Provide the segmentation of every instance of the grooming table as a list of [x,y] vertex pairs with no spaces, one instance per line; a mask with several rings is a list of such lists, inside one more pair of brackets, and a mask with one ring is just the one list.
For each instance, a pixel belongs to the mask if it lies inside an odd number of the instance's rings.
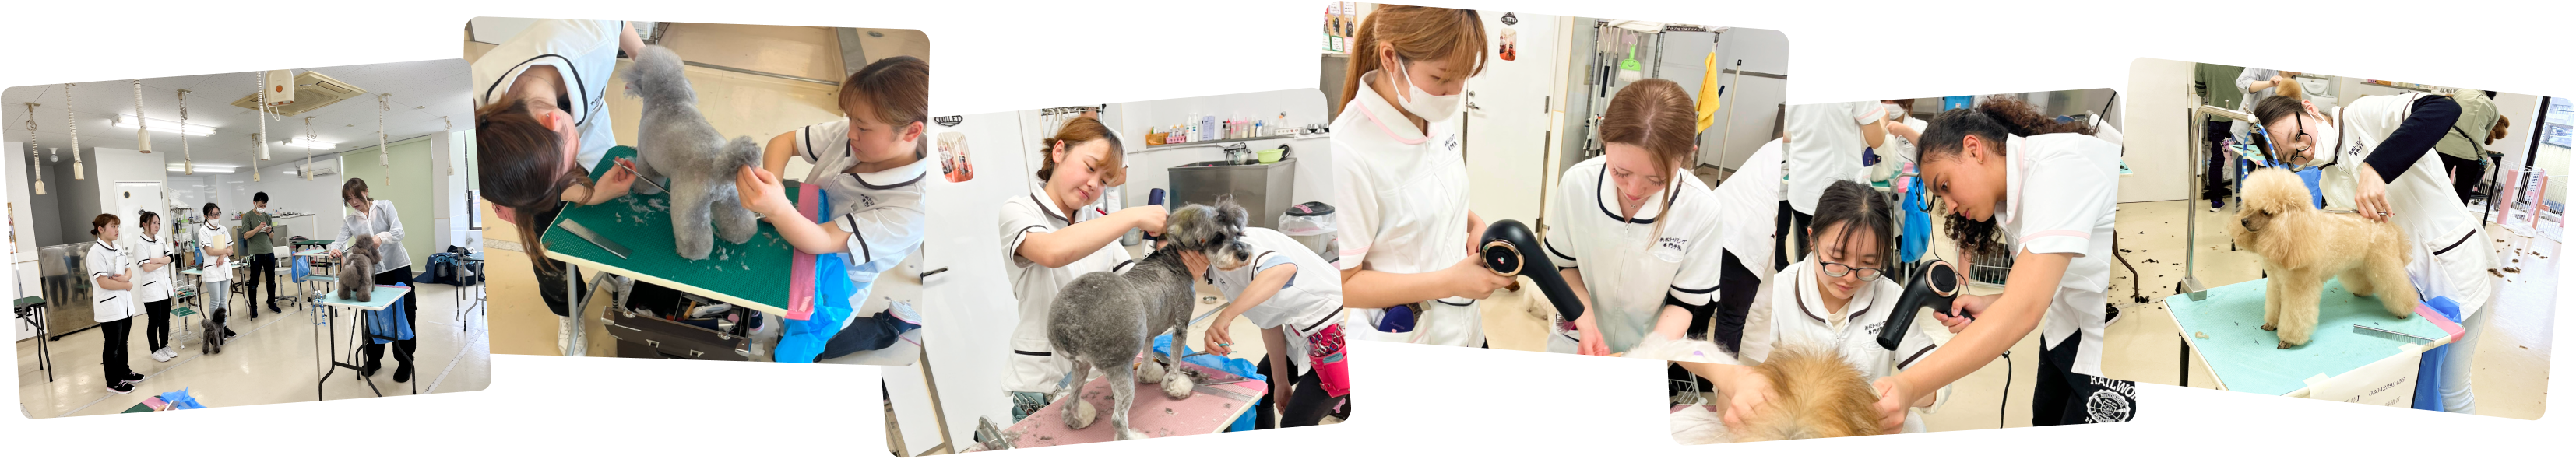
[[[336,325],[329,323],[329,318],[338,316],[338,310],[325,312],[326,342],[330,349],[324,355],[331,359],[330,365],[317,380],[317,400],[323,400],[322,385],[340,368],[347,368],[356,371],[362,368],[357,362],[359,358],[356,354],[361,351],[368,337],[366,317],[361,311],[380,311],[387,308],[411,291],[410,287],[375,285],[370,294],[371,301],[361,302],[339,298],[336,291],[323,294],[319,300],[322,306],[351,309],[356,318],[350,362],[340,361],[340,352],[337,348]],[[365,383],[379,397],[384,396],[369,377],[358,374],[356,378]],[[412,394],[417,394],[417,384],[423,375],[414,374],[410,383]],[[394,352],[401,352],[398,347]],[[413,308],[420,307],[414,303]],[[414,330],[416,336],[420,331]]]
[[48,383],[53,382],[53,363],[50,357],[49,342],[54,339],[46,335],[45,307],[49,304],[42,296],[29,296],[13,300],[13,311],[15,316],[26,323],[37,332],[35,336],[39,347],[36,359],[41,369],[45,372]]
[[[1130,427],[1152,438],[1213,433],[1221,432],[1248,411],[1255,402],[1267,397],[1267,383],[1259,380],[1196,385],[1192,396],[1177,401],[1163,394],[1160,384],[1137,383],[1130,411]],[[1064,424],[1063,411],[1071,405],[1065,400],[1058,400],[1005,430],[1016,435],[1015,448],[1024,448],[1112,441],[1115,437],[1110,418],[1114,405],[1105,377],[1096,377],[1083,383],[1083,398],[1090,401],[1098,412],[1094,422],[1082,430],[1070,429]],[[1210,375],[1230,375],[1224,372],[1182,362],[1179,366]]]
[[[731,244],[718,237],[707,259],[693,261],[677,256],[669,208],[670,194],[646,195],[634,193],[594,206],[567,206],[555,221],[573,221],[631,250],[627,257],[619,257],[600,246],[549,224],[542,238],[548,257],[584,268],[622,276],[781,316],[785,316],[794,249],[766,222],[760,223],[758,232],[743,244]],[[594,181],[616,166],[614,160],[635,157],[636,151],[629,146],[613,147],[591,171]],[[572,287],[577,305],[589,298],[588,292]],[[790,183],[786,195],[796,201],[798,185]],[[567,274],[567,283],[579,277]],[[739,205],[729,201],[717,205]]]
[[[2403,365],[2402,379],[2375,381],[2372,385],[2403,383],[2410,394],[2420,352],[2457,341],[2462,328],[2422,305],[2407,320],[2390,317],[2375,298],[2355,297],[2337,280],[2328,281],[2321,296],[2318,326],[2305,345],[2279,350],[2276,332],[2261,330],[2266,278],[2209,289],[2204,300],[2191,300],[2187,294],[2170,296],[2164,300],[2183,337],[2184,369],[2187,375],[2191,355],[2198,355],[2223,390],[2311,398],[2320,386],[2355,383],[2355,378],[2384,378],[2399,372],[2376,366]],[[2366,325],[2434,339],[2423,344],[2356,333],[2353,325]]]

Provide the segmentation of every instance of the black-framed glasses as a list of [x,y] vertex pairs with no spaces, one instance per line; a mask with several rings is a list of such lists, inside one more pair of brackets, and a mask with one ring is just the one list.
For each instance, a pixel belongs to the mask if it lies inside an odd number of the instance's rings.
[[1885,271],[1879,268],[1863,268],[1834,262],[1818,260],[1823,270],[1828,275],[1834,277],[1844,277],[1857,274],[1860,281],[1873,281],[1880,277]]
[[[2309,154],[2314,148],[2313,137],[2305,131],[2304,117],[2294,114],[2294,121],[2297,127],[2290,145],[2294,149],[2288,154],[2280,154],[2272,159],[2282,167],[2294,172],[2302,172],[2311,168],[2298,161],[2290,160],[2291,156]],[[2264,132],[2265,138],[2268,142],[2268,132]],[[2279,150],[2276,145],[2275,151]]]

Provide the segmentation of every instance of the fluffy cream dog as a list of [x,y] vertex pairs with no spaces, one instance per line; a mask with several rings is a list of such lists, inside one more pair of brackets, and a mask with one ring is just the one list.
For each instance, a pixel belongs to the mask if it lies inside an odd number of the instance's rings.
[[[1671,432],[1676,442],[1687,445],[1856,436],[1878,434],[1877,396],[1868,380],[1834,351],[1792,346],[1773,351],[1768,360],[1752,365],[1755,371],[1769,381],[1774,393],[1762,416],[1744,420],[1742,428],[1730,429],[1721,423],[1723,405],[1708,407],[1689,406],[1671,413]],[[1651,334],[1623,356],[1691,362],[1737,364],[1739,360],[1702,340],[1665,340]]]
[[2253,172],[2244,185],[2242,207],[2236,215],[2239,221],[2229,229],[2234,240],[2259,256],[2270,279],[2265,297],[2265,322],[2260,328],[2278,333],[2280,350],[2305,344],[2317,325],[2321,291],[2330,278],[2340,277],[2345,287],[2358,297],[2376,295],[2389,313],[2400,319],[2409,317],[2418,304],[2417,293],[2403,268],[2411,261],[2413,247],[2398,226],[2352,215],[2334,214],[2317,209],[2300,178],[2289,171],[2269,168]]

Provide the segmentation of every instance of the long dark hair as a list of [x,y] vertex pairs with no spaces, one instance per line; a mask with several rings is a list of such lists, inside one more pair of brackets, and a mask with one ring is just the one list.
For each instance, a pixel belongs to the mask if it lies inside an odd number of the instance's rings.
[[554,131],[547,128],[530,113],[525,98],[483,106],[476,110],[476,151],[479,168],[478,185],[485,201],[514,210],[512,221],[525,251],[542,271],[551,272],[561,268],[545,256],[546,251],[540,235],[549,222],[536,221],[539,216],[561,205],[563,194],[575,185],[586,186],[593,184],[583,168],[568,166],[559,151],[564,140]]
[[1858,234],[1867,231],[1871,240],[1876,241],[1882,267],[1894,260],[1894,246],[1891,242],[1894,228],[1892,219],[1893,205],[1880,193],[1870,186],[1849,180],[1838,180],[1828,185],[1815,206],[1816,213],[1810,226],[1812,233],[1806,235],[1806,245],[1823,257],[1818,242],[1824,230],[1838,224],[1844,225],[1842,233],[1838,238],[1838,245],[1848,251]]
[[[2025,137],[2048,134],[2069,133],[2090,135],[2095,132],[2091,126],[2081,122],[2060,122],[2042,114],[2027,102],[2010,98],[1992,98],[1972,108],[1948,110],[1930,120],[1922,134],[1918,152],[1925,163],[1954,159],[1963,153],[1964,139],[1970,135],[1979,138],[1988,149],[1985,153],[2001,158],[2007,154],[2006,141],[2011,136]],[[1945,234],[1960,245],[1963,256],[1974,257],[1980,255],[2001,253],[2009,249],[1998,225],[1992,221],[1976,221],[1954,213],[1945,217]]]

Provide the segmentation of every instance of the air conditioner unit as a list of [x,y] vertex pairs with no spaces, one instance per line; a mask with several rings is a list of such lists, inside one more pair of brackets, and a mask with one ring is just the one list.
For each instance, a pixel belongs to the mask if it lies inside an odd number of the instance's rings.
[[289,175],[312,177],[326,176],[338,173],[336,169],[326,164],[320,163],[316,163],[311,165],[299,165],[292,171],[288,171]]
[[[307,72],[293,76],[291,88],[277,84],[283,79],[272,75],[271,84],[262,91],[289,91],[293,95],[281,104],[278,96],[286,93],[278,93],[269,99],[273,112],[286,116],[297,115],[331,105],[340,101],[365,94],[363,89],[317,72]],[[231,105],[247,109],[258,109],[260,94],[252,94],[235,101]]]

